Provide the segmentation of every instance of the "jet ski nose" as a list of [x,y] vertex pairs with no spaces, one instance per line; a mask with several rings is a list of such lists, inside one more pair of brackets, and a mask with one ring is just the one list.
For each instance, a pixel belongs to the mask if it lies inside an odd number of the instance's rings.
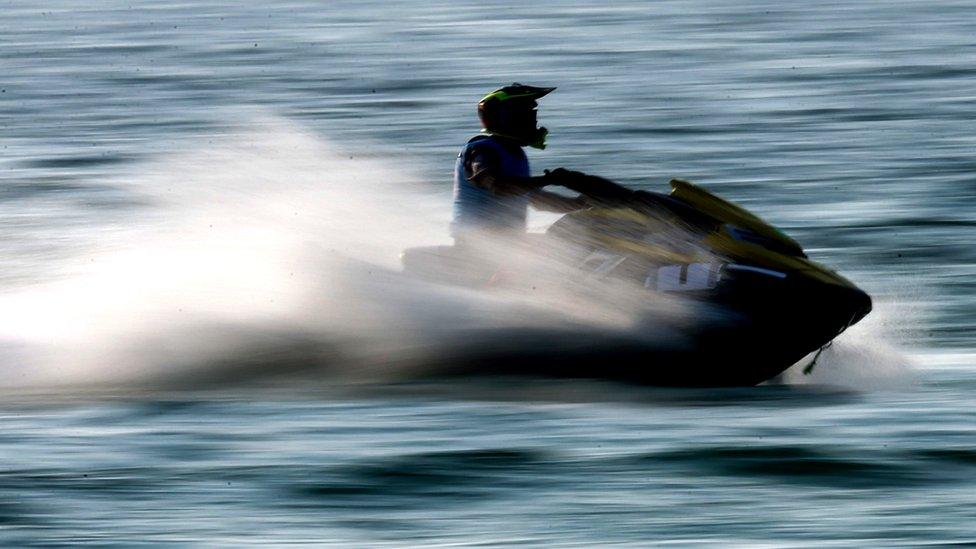
[[857,323],[872,311],[872,300],[868,294],[858,288],[852,288],[849,300],[851,313],[851,321],[849,325]]
[[872,299],[867,293],[848,281],[842,280],[837,283],[821,283],[804,286],[800,293],[801,297],[796,303],[804,313],[807,328],[811,334],[816,334],[816,338],[822,338],[824,342],[829,341],[863,319],[872,309]]
[[854,286],[834,287],[830,293],[830,300],[833,311],[832,315],[837,336],[841,333],[864,318],[872,309],[872,300],[866,292]]

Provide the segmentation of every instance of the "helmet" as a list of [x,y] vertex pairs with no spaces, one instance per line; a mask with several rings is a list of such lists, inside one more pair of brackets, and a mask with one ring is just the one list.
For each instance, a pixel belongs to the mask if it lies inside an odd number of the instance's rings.
[[513,139],[523,146],[529,146],[544,150],[548,130],[543,127],[537,127],[536,110],[536,100],[555,90],[555,87],[543,88],[514,83],[489,93],[478,104],[478,114],[485,131],[490,134]]

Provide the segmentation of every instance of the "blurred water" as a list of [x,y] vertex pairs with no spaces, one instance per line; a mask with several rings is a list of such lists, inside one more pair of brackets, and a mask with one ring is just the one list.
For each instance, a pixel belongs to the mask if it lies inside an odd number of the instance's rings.
[[[190,395],[128,394],[118,399],[10,392],[3,416],[0,535],[5,544],[296,543],[389,546],[480,543],[549,546],[661,543],[882,546],[975,542],[972,481],[976,443],[970,400],[976,295],[974,118],[976,7],[968,1],[784,4],[776,2],[495,2],[280,2],[264,8],[228,2],[30,2],[0,1],[0,251],[4,330],[19,329],[41,343],[73,339],[51,375],[77,376],[67,365],[78,351],[108,345],[116,328],[155,339],[79,371],[110,378],[146,358],[164,362],[186,350],[152,321],[191,309],[208,320],[249,322],[242,339],[293,342],[253,327],[290,315],[295,302],[311,317],[317,305],[306,293],[320,287],[306,251],[345,247],[390,261],[408,237],[436,238],[446,219],[450,172],[458,146],[478,129],[473,104],[485,91],[514,80],[560,88],[541,103],[540,118],[552,131],[548,150],[530,154],[536,170],[563,165],[661,191],[670,177],[689,178],[759,213],[802,242],[814,259],[836,268],[873,294],[880,306],[861,331],[841,342],[814,377],[789,379],[855,387],[857,392],[792,385],[739,391],[667,392],[544,381],[377,389],[365,393],[321,386],[308,392],[218,388]],[[3,350],[4,387],[29,374],[38,351],[9,344]],[[172,259],[192,259],[198,270],[167,271]],[[234,363],[218,379],[235,378]]]

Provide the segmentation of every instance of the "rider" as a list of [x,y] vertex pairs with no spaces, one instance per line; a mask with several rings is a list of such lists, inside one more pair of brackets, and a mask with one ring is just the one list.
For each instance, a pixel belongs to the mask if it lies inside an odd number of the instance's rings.
[[486,235],[515,238],[526,232],[528,204],[543,211],[564,213],[587,207],[583,196],[572,198],[541,190],[544,186],[552,184],[565,184],[566,174],[578,174],[558,169],[541,176],[531,176],[528,161],[523,148],[527,146],[539,149],[545,149],[546,128],[537,126],[537,100],[555,90],[514,83],[489,93],[478,104],[478,114],[484,129],[482,134],[469,140],[458,155],[454,175],[454,214],[451,226],[452,234],[459,245],[464,245],[474,238]]

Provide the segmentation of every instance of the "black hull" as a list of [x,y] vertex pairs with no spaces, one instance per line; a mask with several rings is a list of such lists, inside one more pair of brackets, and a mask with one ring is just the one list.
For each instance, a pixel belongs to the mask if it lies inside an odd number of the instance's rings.
[[583,333],[564,330],[500,330],[495,333],[480,333],[468,339],[478,344],[463,345],[442,355],[443,367],[434,369],[435,375],[486,375],[600,379],[654,386],[679,387],[724,387],[753,386],[777,376],[809,354],[821,348],[871,310],[871,300],[865,293],[853,288],[785,279],[771,283],[760,275],[744,275],[723,284],[702,303],[704,322],[683,328],[678,337],[648,338],[657,327],[652,324],[643,327],[648,333],[630,337],[616,333]]

